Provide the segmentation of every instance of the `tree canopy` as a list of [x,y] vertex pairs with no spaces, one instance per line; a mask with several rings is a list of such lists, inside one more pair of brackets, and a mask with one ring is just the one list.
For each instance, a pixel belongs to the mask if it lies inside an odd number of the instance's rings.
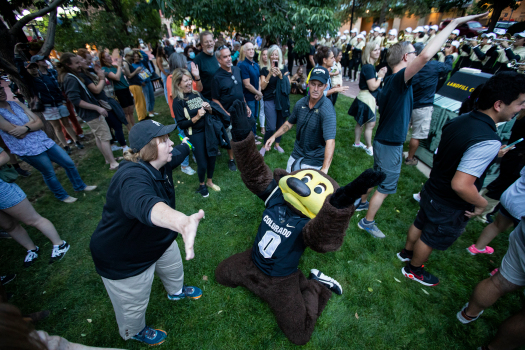
[[190,24],[217,32],[222,31],[235,31],[243,33],[260,34],[267,37],[272,41],[283,41],[291,37],[295,42],[295,52],[306,53],[309,48],[308,34],[321,35],[334,34],[340,26],[340,22],[336,17],[338,6],[338,0],[238,0],[157,0],[158,5],[167,17],[171,16],[176,21],[182,21],[189,18]]

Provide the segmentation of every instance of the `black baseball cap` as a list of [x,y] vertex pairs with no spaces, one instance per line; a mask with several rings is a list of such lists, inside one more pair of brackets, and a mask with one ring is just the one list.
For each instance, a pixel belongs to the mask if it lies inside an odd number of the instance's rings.
[[153,120],[145,120],[136,124],[131,130],[129,134],[129,141],[133,152],[137,153],[154,138],[161,136],[166,135],[172,132],[176,129],[176,124],[165,126],[158,122]]
[[311,73],[310,76],[310,81],[315,80],[316,80],[322,83],[322,84],[326,84],[329,78],[329,73],[327,69],[321,66],[318,66],[313,68]]

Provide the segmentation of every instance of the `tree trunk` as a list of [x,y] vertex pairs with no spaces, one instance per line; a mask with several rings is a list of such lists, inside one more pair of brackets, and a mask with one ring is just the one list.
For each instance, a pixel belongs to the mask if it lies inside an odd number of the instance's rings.
[[47,34],[43,45],[38,54],[43,56],[45,57],[49,55],[51,51],[54,47],[56,27],[57,25],[57,11],[56,9],[50,12],[49,23],[47,31]]
[[388,0],[383,0],[383,2],[380,14],[379,22],[379,26],[381,26],[385,20],[387,10],[388,6]]
[[[17,21],[14,11],[14,10],[10,3],[6,0],[0,0],[0,14],[5,22],[4,25],[6,25],[10,27],[11,28]],[[25,43],[29,41],[23,31],[22,31],[16,34],[16,38],[17,42],[21,42]],[[4,34],[1,38],[5,38]]]
[[507,7],[510,6],[513,1],[514,0],[495,0],[494,2],[492,15],[488,25],[488,28],[487,33],[493,31],[498,21],[502,11]]

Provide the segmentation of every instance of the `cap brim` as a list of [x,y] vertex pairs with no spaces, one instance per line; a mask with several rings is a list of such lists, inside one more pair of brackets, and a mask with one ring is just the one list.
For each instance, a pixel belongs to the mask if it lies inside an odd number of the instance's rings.
[[159,131],[154,137],[157,137],[166,135],[172,132],[176,129],[177,125],[176,124],[172,124],[172,125],[163,126]]
[[327,80],[322,78],[316,77],[312,77],[311,76],[310,81],[315,81],[313,80],[321,82],[322,84],[326,84],[327,82]]

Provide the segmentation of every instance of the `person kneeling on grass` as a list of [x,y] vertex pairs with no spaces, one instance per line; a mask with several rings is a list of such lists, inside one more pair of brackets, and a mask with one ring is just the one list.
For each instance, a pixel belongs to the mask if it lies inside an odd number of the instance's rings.
[[202,297],[202,292],[198,287],[185,286],[182,259],[176,239],[178,232],[183,236],[187,261],[194,257],[193,247],[198,225],[204,214],[202,210],[188,217],[175,209],[175,195],[173,183],[172,172],[190,152],[186,142],[174,148],[168,134],[176,129],[175,125],[165,126],[153,120],[145,120],[135,125],[130,132],[129,137],[131,152],[126,152],[118,170],[112,178],[107,194],[101,220],[91,238],[90,248],[95,266],[102,279],[114,307],[120,334],[124,340],[134,339],[150,345],[157,345],[163,342],[168,334],[164,331],[151,328],[146,325],[145,316],[155,271],[161,279],[171,301],[187,298],[196,299]]

